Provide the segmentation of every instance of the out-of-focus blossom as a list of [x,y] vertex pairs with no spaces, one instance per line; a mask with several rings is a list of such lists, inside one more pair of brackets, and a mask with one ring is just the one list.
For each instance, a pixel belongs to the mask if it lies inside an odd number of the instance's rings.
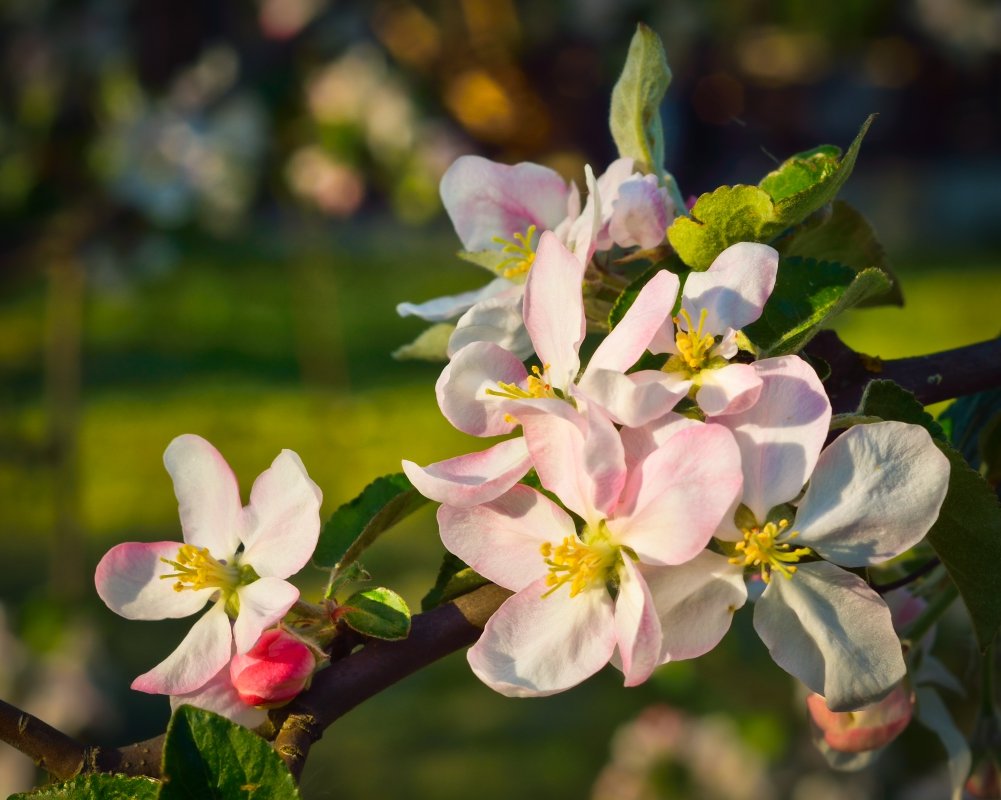
[[294,193],[316,205],[322,212],[335,217],[349,217],[358,209],[365,197],[364,177],[354,168],[335,159],[315,145],[298,149],[290,159],[286,168],[286,177]]

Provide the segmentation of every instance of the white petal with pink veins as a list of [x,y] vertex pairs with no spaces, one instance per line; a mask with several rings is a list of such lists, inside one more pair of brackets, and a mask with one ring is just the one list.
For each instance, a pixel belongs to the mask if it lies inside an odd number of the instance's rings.
[[727,328],[740,329],[760,318],[766,299],[772,294],[778,267],[778,252],[773,248],[764,244],[741,242],[726,248],[705,272],[692,272],[687,279],[683,292],[682,306],[697,325],[701,311],[707,311],[705,330],[715,335],[723,334]]
[[238,653],[247,652],[257,641],[263,631],[277,623],[299,598],[299,590],[290,583],[275,577],[265,577],[238,588],[237,593],[239,600],[239,612],[233,628],[234,642]]
[[696,395],[696,401],[700,408],[709,416],[738,413],[747,410],[757,402],[761,392],[762,380],[754,366],[747,364],[729,364],[718,369],[708,369],[701,372],[702,385]]
[[662,641],[661,627],[651,592],[638,568],[628,556],[624,556],[619,571],[619,591],[615,603],[614,621],[619,656],[627,687],[639,685],[644,682],[661,662],[660,657]]
[[493,436],[510,432],[516,425],[505,419],[506,414],[498,397],[487,392],[499,390],[498,383],[523,385],[528,374],[520,358],[507,350],[491,342],[476,342],[465,346],[455,353],[436,383],[436,393],[439,405],[444,415],[457,429],[476,436]]
[[458,317],[479,302],[486,300],[510,289],[512,282],[504,278],[496,278],[486,285],[478,289],[450,296],[444,296],[416,304],[408,302],[399,303],[395,309],[400,317],[415,316],[430,322],[444,322]]
[[202,687],[190,693],[170,696],[170,710],[174,711],[182,705],[189,705],[219,714],[238,724],[251,728],[256,727],[264,722],[268,714],[267,710],[248,705],[242,701],[231,680],[228,663]]

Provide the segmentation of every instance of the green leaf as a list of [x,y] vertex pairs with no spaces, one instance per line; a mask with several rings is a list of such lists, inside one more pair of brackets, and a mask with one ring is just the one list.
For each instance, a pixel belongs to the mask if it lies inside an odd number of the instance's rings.
[[453,323],[438,323],[429,327],[419,334],[413,341],[398,348],[392,353],[392,357],[397,360],[418,360],[439,362],[448,360],[447,349],[449,340],[456,327]]
[[951,426],[951,440],[972,466],[980,470],[991,484],[996,484],[1001,476],[1001,408],[1001,389],[993,389],[958,399],[943,412],[940,418]]
[[345,565],[355,560],[377,537],[428,502],[412,485],[402,472],[378,478],[366,487],[359,496],[338,508],[323,527],[313,558],[314,564],[321,568],[333,568],[339,564]]
[[445,552],[434,587],[425,596],[421,602],[421,611],[426,612],[457,597],[489,583],[487,579],[478,574],[452,553]]
[[975,635],[983,651],[993,640],[1001,623],[1001,593],[997,589],[997,564],[1001,563],[1001,509],[996,495],[979,473],[972,469],[958,452],[947,445],[939,445],[950,461],[951,471],[948,492],[938,519],[927,536],[957,587],[971,616]]
[[856,274],[852,269],[839,264],[795,257],[781,260],[774,290],[758,320],[745,328],[743,332],[757,348],[759,359],[792,353],[801,350],[818,331],[844,311],[872,296],[886,291],[890,284],[885,275],[878,269],[866,269]]
[[892,420],[915,424],[925,428],[933,438],[941,442],[948,442],[944,431],[939,423],[926,411],[914,394],[893,381],[881,379],[870,381],[865,388],[858,411],[859,415],[880,417],[885,420]]
[[377,588],[356,593],[351,596],[341,605],[339,618],[354,630],[367,636],[387,640],[396,640],[406,638],[409,634],[411,623],[411,613],[405,601],[396,593],[386,588]]
[[878,268],[886,274],[892,285],[885,294],[874,296],[858,305],[862,306],[889,305],[903,305],[903,296],[898,280],[890,267],[888,258],[872,227],[861,213],[845,202],[838,200],[832,204],[830,213],[812,216],[787,236],[781,238],[774,244],[782,256],[796,256],[836,262],[852,268],[857,272],[870,267]]
[[640,23],[631,41],[625,65],[612,93],[610,117],[610,128],[620,156],[634,158],[636,170],[661,176],[664,162],[664,141],[660,110],[660,105],[672,79],[661,39],[650,28]]
[[769,242],[785,230],[801,223],[816,211],[832,201],[852,171],[863,139],[874,117],[870,116],[863,125],[844,157],[839,160],[837,148],[826,146],[790,158],[775,171],[766,176],[759,186],[724,186],[699,197],[689,216],[678,216],[668,230],[668,239],[684,262],[696,270],[705,270],[722,251],[734,243],[745,241]]
[[173,715],[167,729],[163,758],[164,781],[159,800],[296,800],[301,797],[294,779],[278,755],[267,742],[252,732],[214,713],[189,706],[181,706]]
[[11,795],[7,800],[156,800],[161,783],[150,778],[130,777],[123,775],[91,774],[77,777],[69,781],[54,785],[47,786],[29,793]]

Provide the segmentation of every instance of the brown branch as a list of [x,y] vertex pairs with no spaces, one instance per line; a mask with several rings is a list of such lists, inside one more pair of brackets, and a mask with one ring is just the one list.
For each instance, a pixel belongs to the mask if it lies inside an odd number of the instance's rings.
[[84,768],[86,749],[81,743],[30,714],[0,700],[0,739],[26,754],[40,767],[59,779],[70,779]]

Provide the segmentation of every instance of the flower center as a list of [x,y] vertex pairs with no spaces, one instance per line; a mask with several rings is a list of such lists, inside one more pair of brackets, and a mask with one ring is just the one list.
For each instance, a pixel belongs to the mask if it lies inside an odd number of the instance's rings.
[[812,551],[808,547],[794,548],[790,541],[799,535],[797,531],[785,533],[790,521],[783,519],[777,523],[769,522],[762,526],[743,528],[744,539],[735,546],[737,554],[729,559],[729,563],[758,568],[762,579],[766,582],[770,582],[772,570],[777,570],[787,578],[791,578],[797,569],[795,565],[802,557],[810,555]]
[[233,564],[228,564],[213,557],[207,548],[199,548],[189,544],[184,544],[179,548],[176,560],[161,558],[160,560],[174,568],[176,572],[160,575],[161,579],[177,579],[173,589],[178,592],[188,589],[197,590],[208,588],[217,588],[229,593],[243,582],[245,568],[241,568]]
[[514,399],[540,399],[544,398],[561,399],[550,383],[546,374],[550,365],[546,364],[541,369],[537,366],[532,366],[532,374],[527,377],[524,388],[512,383],[497,382],[498,389],[486,389],[485,393],[492,396]]
[[513,281],[524,280],[534,261],[536,254],[532,241],[536,230],[536,225],[530,225],[524,234],[520,233],[513,233],[513,241],[497,237],[492,237],[495,243],[502,245],[501,251],[506,257],[496,265],[495,269],[501,276]]
[[[599,582],[603,584],[608,580],[619,554],[619,548],[608,541],[607,534],[600,530],[591,543],[587,543],[575,536],[565,537],[561,544],[557,545],[547,542],[541,545],[540,552],[549,568],[549,574],[545,581],[550,588],[542,597],[547,597],[552,594],[564,584],[570,584],[570,597],[574,597],[581,592]],[[589,533],[585,529],[585,537]]]
[[[676,344],[680,358],[691,371],[699,371],[707,365],[711,351],[716,344],[715,337],[711,334],[703,334],[703,327],[708,314],[708,309],[701,309],[698,326],[694,325],[687,310],[682,308],[679,317],[673,319],[677,328],[676,337]],[[681,322],[682,318],[686,322],[687,331],[681,330]]]

